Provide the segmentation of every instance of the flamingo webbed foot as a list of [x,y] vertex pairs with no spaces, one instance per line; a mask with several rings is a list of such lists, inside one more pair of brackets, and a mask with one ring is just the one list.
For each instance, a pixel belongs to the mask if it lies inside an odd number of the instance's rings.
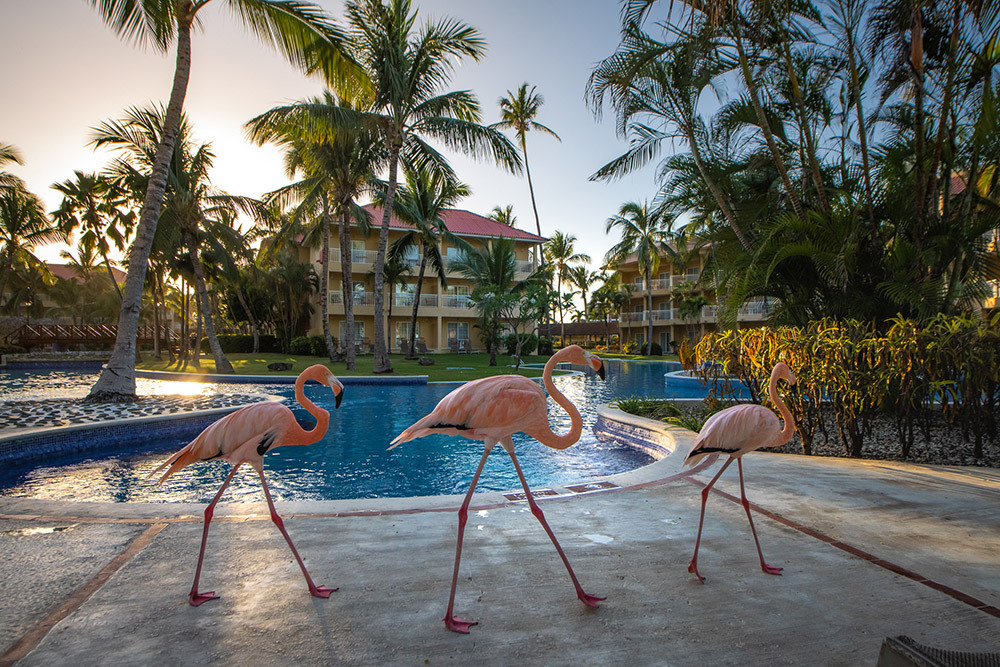
[[767,574],[781,576],[781,572],[783,568],[771,566],[765,563],[761,563],[762,571]]
[[698,578],[701,583],[705,583],[705,578],[699,574],[697,567],[697,563],[695,559],[692,559],[689,564],[688,568],[688,572],[694,574]]
[[211,600],[219,599],[219,596],[215,595],[213,590],[206,593],[199,593],[195,591],[191,591],[189,595],[189,602],[191,606],[199,606],[204,603]]
[[478,624],[478,622],[470,622],[464,621],[455,616],[446,616],[443,620],[447,628],[452,631],[457,633],[468,634],[470,627]]
[[332,592],[336,592],[340,588],[330,588],[323,586],[316,586],[314,585],[309,588],[311,594],[315,597],[324,598],[324,599],[329,598]]
[[589,607],[594,608],[599,607],[598,602],[606,600],[606,598],[588,594],[581,590],[578,593],[579,600]]

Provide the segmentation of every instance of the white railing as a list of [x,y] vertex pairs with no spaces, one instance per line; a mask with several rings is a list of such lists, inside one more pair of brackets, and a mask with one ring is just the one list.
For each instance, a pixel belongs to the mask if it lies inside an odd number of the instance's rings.
[[411,293],[402,293],[398,292],[392,294],[392,305],[402,307],[412,307],[414,299],[414,295]]
[[[378,251],[351,249],[351,258],[352,264],[369,264],[374,265]],[[340,264],[341,259],[341,255],[339,246],[331,249],[331,262]]]
[[536,266],[534,262],[528,261],[516,260],[516,273],[521,274],[530,274],[535,270]]
[[[365,305],[374,305],[374,293],[357,291],[353,293],[352,302],[354,306]],[[341,291],[330,290],[330,305],[343,305],[343,295]]]
[[767,300],[758,298],[746,302],[739,307],[739,316],[768,316],[774,309],[773,300]]
[[469,295],[449,295],[439,295],[439,303],[441,307],[455,309],[469,309],[475,307]]
[[[653,290],[669,290],[671,287],[671,283],[670,279],[652,279],[651,284]],[[629,286],[633,294],[644,293],[646,292],[646,286],[645,281],[637,281],[627,285]]]
[[715,305],[710,305],[708,306],[703,306],[701,310],[701,318],[717,318],[717,311],[718,307]]

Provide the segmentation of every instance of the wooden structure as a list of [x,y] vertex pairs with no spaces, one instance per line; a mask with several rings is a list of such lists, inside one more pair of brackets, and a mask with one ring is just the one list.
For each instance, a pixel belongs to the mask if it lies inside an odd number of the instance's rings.
[[[54,345],[114,345],[118,329],[117,325],[59,325],[25,324],[4,337],[4,343],[19,345],[26,348],[48,347]],[[137,344],[152,344],[155,333],[154,326],[139,326],[137,334]],[[160,345],[178,345],[178,335],[165,326],[160,326]]]

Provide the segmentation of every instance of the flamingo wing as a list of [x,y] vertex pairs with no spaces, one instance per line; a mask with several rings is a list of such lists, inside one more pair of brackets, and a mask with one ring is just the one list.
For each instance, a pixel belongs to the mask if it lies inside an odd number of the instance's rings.
[[245,407],[222,418],[207,427],[190,443],[172,456],[154,470],[152,475],[169,466],[158,483],[162,483],[173,473],[197,461],[225,458],[234,464],[259,459],[271,448],[281,443],[290,426],[296,423],[292,411],[280,403],[266,402]]
[[546,404],[544,391],[534,382],[521,376],[506,375],[480,379],[464,384],[444,397],[430,414],[414,423],[393,440],[390,449],[403,442],[435,433],[465,437],[471,439],[499,438],[522,430],[536,423],[540,411],[544,418]]
[[740,456],[761,447],[769,446],[777,437],[781,430],[780,421],[772,411],[760,405],[746,404],[731,407],[712,415],[704,425],[685,460],[685,465],[692,465],[705,456],[712,454],[726,454],[732,456]]

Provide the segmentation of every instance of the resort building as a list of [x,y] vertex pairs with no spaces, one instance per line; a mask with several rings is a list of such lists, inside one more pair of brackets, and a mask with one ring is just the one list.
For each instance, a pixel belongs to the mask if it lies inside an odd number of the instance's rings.
[[[658,343],[664,352],[670,351],[685,338],[695,344],[704,334],[716,330],[718,325],[718,308],[714,292],[706,287],[701,279],[708,253],[706,249],[690,258],[684,268],[675,267],[665,253],[661,258],[658,274],[652,278],[653,308],[647,312],[647,286],[638,266],[638,260],[633,256],[615,269],[622,283],[632,291],[629,302],[623,309],[619,323],[623,339],[645,344],[650,317],[653,325],[653,342]],[[746,302],[739,310],[737,321],[740,327],[762,326],[775,305],[762,299]]]
[[[442,239],[441,252],[446,259],[446,275],[442,277],[428,264],[421,289],[416,335],[430,351],[482,349],[475,323],[478,315],[470,299],[474,285],[457,273],[447,269],[447,264],[459,256],[459,248]],[[352,281],[356,344],[366,345],[372,338],[374,330],[374,268],[378,244],[378,225],[382,218],[382,209],[367,205],[366,209],[372,215],[373,229],[367,238],[352,226],[351,233]],[[515,279],[523,280],[537,268],[535,249],[546,239],[465,210],[450,209],[443,212],[442,219],[450,232],[475,247],[484,247],[492,237],[514,239],[517,264]],[[390,350],[400,350],[400,343],[408,341],[417,278],[422,257],[415,247],[406,259],[410,271],[394,285],[386,284],[385,314]],[[329,321],[332,335],[339,341],[344,341],[345,331],[341,254],[336,235],[332,233],[329,263]],[[388,246],[414,227],[393,216],[390,222]],[[320,249],[301,249],[303,261],[311,261],[318,275],[324,269]],[[322,335],[322,308],[318,303],[309,326],[309,335]]]

